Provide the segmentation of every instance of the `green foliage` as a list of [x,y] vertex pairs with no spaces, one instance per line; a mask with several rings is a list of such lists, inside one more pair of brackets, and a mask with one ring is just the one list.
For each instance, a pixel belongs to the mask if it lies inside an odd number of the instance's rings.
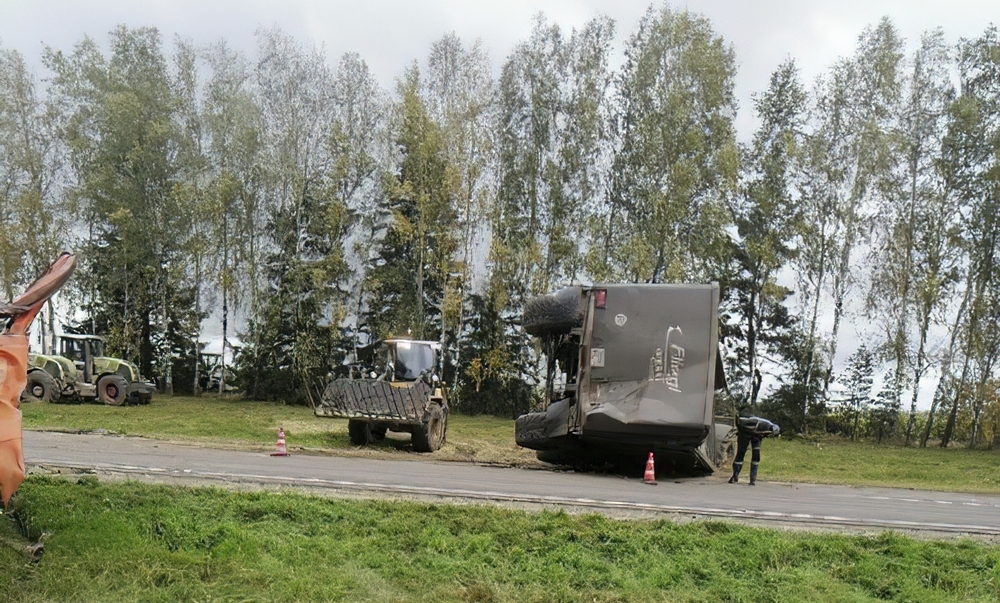
[[0,48],[0,233],[0,292],[9,299],[14,296],[15,288],[28,282],[40,273],[57,251],[58,242],[63,234],[60,201],[53,190],[59,165],[55,132],[57,114],[53,107],[46,105],[36,92],[34,79],[19,51]]
[[[156,354],[155,332],[159,323],[162,336],[176,340],[191,336],[192,311],[188,284],[180,279],[186,260],[184,244],[189,234],[188,214],[175,190],[179,170],[174,151],[182,135],[173,121],[180,102],[172,86],[157,30],[148,28],[130,29],[123,26],[111,32],[111,53],[106,58],[92,40],[84,39],[69,56],[48,48],[44,60],[56,74],[52,84],[57,101],[65,108],[63,130],[78,184],[72,191],[75,210],[88,231],[78,272],[90,326],[107,335],[110,352],[138,363],[142,374],[151,376]],[[175,330],[161,325],[188,326]],[[192,349],[185,341],[183,349]]]
[[796,318],[783,310],[791,291],[777,283],[778,273],[794,259],[794,241],[801,231],[797,199],[793,198],[793,180],[799,148],[806,97],[798,80],[797,67],[790,61],[783,64],[772,76],[769,90],[755,100],[755,107],[762,124],[745,156],[747,181],[733,201],[731,209],[739,238],[733,242],[730,254],[733,267],[725,282],[733,319],[727,323],[724,333],[730,356],[729,389],[738,396],[742,405],[756,406],[762,382],[761,356],[779,349],[795,325]]
[[[333,76],[320,53],[307,51],[276,30],[260,34],[261,55],[268,58],[258,66],[257,75],[266,86],[260,95],[264,138],[269,150],[278,154],[262,177],[262,187],[277,202],[269,208],[267,222],[269,249],[264,256],[266,268],[261,271],[263,289],[255,301],[239,369],[249,398],[278,400],[314,404],[328,374],[346,357],[346,343],[338,328],[346,313],[347,296],[344,289],[350,276],[343,242],[357,218],[348,207],[354,157],[350,154],[361,150],[344,145],[343,124],[326,106],[335,101]],[[236,187],[233,194],[247,195],[246,187]]]
[[728,260],[729,240],[724,229],[730,223],[723,201],[735,191],[739,161],[733,125],[736,109],[733,85],[736,70],[734,52],[702,16],[664,6],[658,10],[651,7],[626,45],[625,62],[620,75],[617,103],[617,134],[619,147],[614,158],[608,233],[605,243],[616,276],[632,282],[679,282],[712,278]]
[[470,300],[471,309],[467,327],[469,334],[464,340],[460,357],[465,360],[459,367],[459,386],[455,391],[455,408],[461,412],[472,414],[483,413],[512,418],[531,411],[533,376],[533,368],[524,361],[530,354],[528,337],[504,319],[503,306],[490,297],[473,295]]
[[386,222],[384,236],[368,270],[366,288],[372,292],[367,320],[375,337],[408,336],[418,339],[440,340],[443,326],[446,283],[450,273],[457,244],[454,236],[456,215],[455,201],[459,186],[455,171],[448,161],[440,128],[430,117],[419,94],[419,74],[414,66],[400,85],[400,99],[397,109],[400,122],[395,138],[401,156],[398,171],[385,179],[386,203],[382,210]]
[[850,413],[847,419],[847,426],[844,432],[850,435],[852,440],[857,440],[860,423],[862,414],[866,414],[868,407],[872,402],[870,396],[873,385],[874,363],[874,354],[862,344],[848,359],[845,371],[839,378],[847,390],[847,398],[845,402]]

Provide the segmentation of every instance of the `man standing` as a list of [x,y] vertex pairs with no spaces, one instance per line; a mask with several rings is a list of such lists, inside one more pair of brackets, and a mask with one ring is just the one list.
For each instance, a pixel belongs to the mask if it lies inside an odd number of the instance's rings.
[[738,483],[748,445],[752,446],[752,455],[749,484],[754,487],[760,459],[760,451],[762,439],[769,436],[777,436],[780,432],[780,426],[760,417],[740,417],[737,421],[737,430],[738,434],[736,458],[733,463],[733,474],[728,483]]

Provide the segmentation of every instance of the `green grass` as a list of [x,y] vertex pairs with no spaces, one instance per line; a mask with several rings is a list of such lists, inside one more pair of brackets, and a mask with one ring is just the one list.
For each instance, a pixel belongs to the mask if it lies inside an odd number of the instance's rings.
[[[782,532],[715,522],[676,525],[668,521],[618,521],[594,515],[538,514],[485,507],[327,499],[280,492],[238,493],[216,489],[155,486],[132,483],[107,484],[90,477],[74,482],[35,476],[24,482],[14,508],[32,539],[45,533],[46,552],[40,563],[30,564],[11,547],[0,546],[0,602],[87,601],[397,601],[560,602],[729,601],[733,602],[828,601],[996,601],[1000,596],[1000,548],[970,541],[930,542],[890,534],[855,536]],[[0,529],[11,532],[10,522],[2,519]]]
[[[150,405],[118,407],[91,404],[73,405],[32,402],[22,405],[24,429],[89,430],[103,429],[115,434],[218,445],[245,450],[265,450],[274,448],[278,426],[283,426],[289,449],[362,456],[427,458],[412,452],[407,434],[393,435],[380,445],[363,448],[354,447],[348,439],[347,420],[315,417],[310,408],[276,403],[246,401],[213,397],[156,396]],[[536,461],[533,453],[515,446],[513,421],[486,416],[473,417],[451,413],[446,445],[433,455],[434,459],[510,464],[532,464]]]
[[762,447],[761,475],[763,479],[853,485],[887,486],[935,490],[992,493],[1000,493],[1000,450],[970,450],[963,447],[944,449],[937,447],[921,448],[856,443],[832,437],[814,441],[803,439],[789,439],[765,440]]

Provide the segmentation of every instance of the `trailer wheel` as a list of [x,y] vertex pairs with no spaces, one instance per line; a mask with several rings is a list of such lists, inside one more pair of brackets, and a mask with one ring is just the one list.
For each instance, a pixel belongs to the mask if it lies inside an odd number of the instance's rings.
[[538,336],[544,335],[569,333],[571,329],[582,326],[585,309],[581,287],[567,287],[555,293],[531,298],[525,305],[522,316],[522,326],[527,333]]
[[127,386],[126,380],[120,375],[113,374],[104,376],[99,380],[97,385],[98,397],[103,404],[118,406],[123,404],[126,400]]
[[429,408],[426,422],[414,428],[412,435],[412,442],[414,450],[418,452],[433,452],[439,449],[444,443],[446,439],[447,423],[447,413],[440,404],[434,403]]
[[370,429],[371,437],[373,442],[380,442],[385,439],[388,428],[386,424],[370,424]]
[[371,424],[369,422],[352,419],[348,421],[348,432],[351,443],[358,446],[366,446],[374,441]]
[[60,394],[58,385],[53,377],[44,371],[36,370],[28,374],[25,388],[22,397],[22,401],[28,401],[37,400],[45,402],[54,402],[58,400]]

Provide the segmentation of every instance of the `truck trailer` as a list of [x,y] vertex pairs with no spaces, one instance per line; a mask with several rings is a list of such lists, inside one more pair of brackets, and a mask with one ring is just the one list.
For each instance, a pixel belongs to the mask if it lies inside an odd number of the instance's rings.
[[544,410],[519,416],[515,425],[516,444],[538,451],[540,459],[608,458],[644,454],[654,450],[681,471],[713,472],[734,449],[735,433],[728,421],[715,419],[715,392],[726,387],[719,347],[719,285],[715,284],[615,284],[574,287],[531,299],[525,306],[522,325],[526,332],[539,338],[548,361]]

